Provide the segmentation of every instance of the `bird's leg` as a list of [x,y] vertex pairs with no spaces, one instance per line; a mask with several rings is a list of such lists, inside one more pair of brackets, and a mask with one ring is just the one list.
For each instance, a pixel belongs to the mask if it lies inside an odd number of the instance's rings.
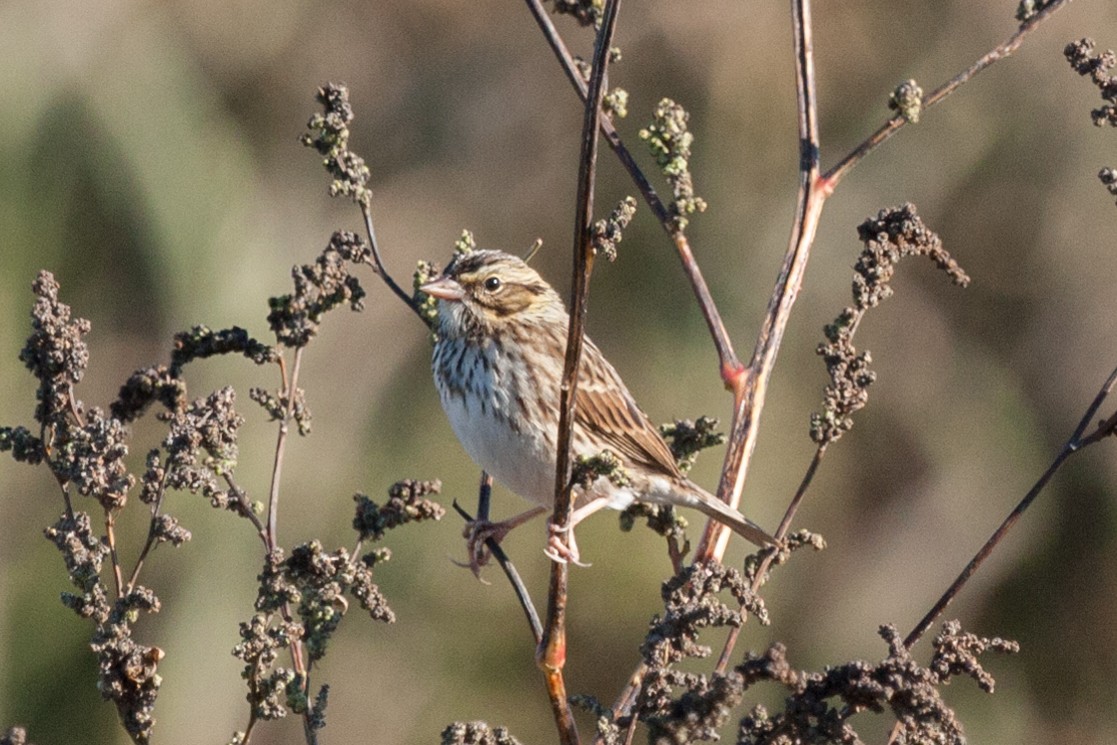
[[476,577],[480,577],[480,568],[489,562],[491,555],[485,544],[490,538],[499,544],[510,531],[548,510],[543,506],[537,506],[501,522],[493,522],[486,520],[473,520],[467,522],[463,531],[463,535],[467,540],[467,549],[469,557],[469,563],[463,566],[468,566]]
[[572,511],[567,525],[563,528],[556,527],[552,521],[548,521],[548,544],[544,553],[555,562],[564,563],[568,562],[579,566],[586,567],[591,565],[579,561],[580,557],[574,533],[574,527],[587,517],[608,506],[610,502],[609,498],[602,497],[593,500]]

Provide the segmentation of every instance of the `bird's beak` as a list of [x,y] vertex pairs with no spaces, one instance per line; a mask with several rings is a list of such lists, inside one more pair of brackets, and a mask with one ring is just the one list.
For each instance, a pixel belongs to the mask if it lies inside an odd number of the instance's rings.
[[452,278],[446,277],[442,277],[431,282],[427,283],[417,288],[422,292],[433,297],[449,301],[460,301],[464,296],[464,290],[460,284]]

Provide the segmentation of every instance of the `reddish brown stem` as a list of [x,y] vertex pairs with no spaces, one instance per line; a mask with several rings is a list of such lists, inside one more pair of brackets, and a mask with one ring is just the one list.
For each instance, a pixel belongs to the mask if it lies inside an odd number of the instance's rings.
[[[739,505],[750,461],[756,445],[759,421],[766,397],[767,388],[790,315],[802,283],[822,208],[828,193],[819,182],[819,138],[811,24],[809,0],[791,0],[796,68],[798,124],[800,148],[800,181],[795,219],[787,251],[748,369],[734,378],[734,411],[718,495],[736,509]],[[720,560],[727,546],[730,531],[719,523],[710,520],[696,552],[696,561]]]
[[[621,0],[609,0],[606,4],[596,41],[591,75],[585,105],[573,250],[573,284],[567,344],[560,393],[560,414],[557,449],[553,527],[558,531],[568,528],[572,504],[570,474],[571,444],[579,366],[584,340],[584,324],[593,257],[590,229],[592,219],[599,129],[608,63],[608,57]],[[568,564],[554,561],[551,568],[547,616],[537,654],[537,662],[543,670],[561,743],[571,745],[580,742],[566,694],[562,671],[566,657],[565,617],[568,594]]]
[[[817,449],[797,490],[788,506],[775,534],[777,540],[783,540],[790,531],[791,525],[826,451],[826,445],[821,445]],[[724,674],[728,667],[734,649],[744,624],[731,628],[715,669],[718,674]],[[751,586],[752,593],[758,592],[764,583],[764,579],[776,555],[770,553],[762,561],[757,571]],[[748,616],[742,616],[742,622],[746,621]]]

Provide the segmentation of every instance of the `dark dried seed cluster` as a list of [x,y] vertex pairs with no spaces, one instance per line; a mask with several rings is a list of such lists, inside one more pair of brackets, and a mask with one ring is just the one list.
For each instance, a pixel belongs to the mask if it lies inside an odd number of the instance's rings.
[[263,364],[277,361],[279,355],[274,348],[251,337],[245,329],[235,326],[231,328],[214,331],[203,325],[199,325],[186,332],[181,332],[175,335],[171,366],[172,374],[177,376],[186,364],[196,359],[201,359],[213,356],[233,353],[240,354],[258,364]]
[[473,722],[455,722],[445,728],[441,734],[440,745],[520,745],[519,741],[512,737],[506,728],[500,727],[492,728],[485,722],[477,721]]
[[126,503],[128,491],[135,485],[135,477],[128,473],[124,460],[128,453],[127,441],[129,434],[120,420],[107,416],[99,409],[93,408],[84,416],[85,424],[69,426],[56,430],[50,459],[52,470],[63,482],[74,486],[81,495],[95,498],[106,511],[119,510]]
[[26,730],[21,727],[15,726],[8,729],[0,738],[0,745],[33,745],[27,738]]
[[316,335],[323,314],[344,303],[348,303],[353,311],[362,311],[365,293],[357,278],[349,273],[349,263],[363,263],[367,257],[364,240],[355,234],[347,231],[338,231],[333,234],[329,243],[314,264],[297,266],[292,269],[294,293],[269,299],[270,312],[267,319],[279,342],[289,347],[303,347]]
[[1015,653],[1019,645],[1000,639],[987,639],[961,632],[958,622],[946,623],[937,639],[931,664],[925,668],[914,661],[894,626],[883,626],[879,631],[891,649],[888,656],[878,664],[856,661],[833,667],[822,673],[796,671],[788,663],[783,645],[775,644],[762,656],[751,655],[731,673],[735,685],[746,689],[760,681],[777,682],[789,691],[784,711],[771,716],[762,706],[740,721],[738,745],[817,741],[851,743],[862,741],[847,720],[858,712],[890,710],[900,724],[899,744],[934,743],[962,745],[965,741],[961,723],[942,699],[938,689],[955,676],[963,673],[975,678],[984,690],[992,691],[992,679],[978,661],[976,656],[987,651]]
[[[695,564],[665,582],[662,591],[665,607],[664,615],[653,618],[648,635],[641,647],[641,656],[648,667],[637,704],[636,713],[656,734],[677,718],[681,706],[687,706],[690,694],[707,689],[712,680],[703,674],[680,672],[673,667],[684,659],[707,657],[711,650],[697,641],[701,630],[712,627],[739,626],[747,614],[753,614],[763,625],[769,622],[762,599],[751,591],[745,576],[733,568],[718,564]],[[719,595],[725,589],[736,600],[736,608],[720,600]],[[673,699],[675,687],[683,687],[687,691],[679,701]]]
[[1117,196],[1117,169],[1107,167],[1100,170],[1098,174],[1099,179],[1111,195]]
[[77,589],[78,593],[63,593],[61,602],[82,617],[91,619],[97,624],[89,645],[97,656],[99,668],[98,688],[103,698],[114,702],[126,729],[137,743],[147,743],[154,723],[152,712],[161,681],[156,671],[164,653],[157,648],[140,644],[132,638],[132,626],[140,612],[156,613],[160,608],[159,600],[150,590],[136,586],[110,604],[108,591],[100,578],[101,567],[110,554],[108,547],[93,533],[88,513],[79,512],[70,517],[64,516],[44,533],[62,552],[71,581]]
[[99,669],[98,688],[103,698],[113,701],[118,710],[121,720],[134,742],[148,743],[155,722],[153,710],[162,680],[156,671],[165,654],[161,649],[140,644],[132,638],[132,625],[140,612],[157,613],[161,605],[153,592],[142,587],[137,587],[115,602],[107,623],[99,624],[91,640],[91,647],[98,657]]
[[33,331],[20,353],[19,358],[40,382],[35,419],[46,427],[60,426],[79,407],[72,397],[72,388],[82,379],[89,360],[89,353],[84,337],[91,329],[89,320],[71,318],[71,307],[57,300],[60,287],[51,272],[41,271],[32,285],[36,300],[31,313]]
[[597,478],[602,477],[608,479],[614,486],[621,487],[630,486],[631,478],[623,466],[621,459],[611,450],[606,449],[597,454],[590,456],[579,455],[575,459],[571,473],[571,482],[585,489],[589,489]]
[[185,405],[187,396],[186,386],[181,377],[184,366],[195,360],[226,354],[240,354],[258,364],[272,363],[279,359],[275,349],[250,337],[247,331],[239,327],[214,331],[200,324],[188,331],[175,334],[170,366],[157,365],[141,369],[133,373],[121,388],[116,401],[110,407],[113,417],[127,423],[139,418],[152,403],[159,402],[169,411],[179,410]]
[[620,513],[619,517],[621,530],[627,532],[632,530],[637,519],[644,518],[648,527],[658,534],[674,542],[680,557],[689,552],[690,545],[685,532],[688,523],[684,517],[680,515],[673,505],[662,505],[639,501],[638,500]]
[[99,623],[107,622],[111,609],[108,599],[108,592],[100,578],[101,567],[109,555],[109,547],[93,532],[90,516],[84,512],[76,512],[71,516],[63,515],[54,525],[45,529],[44,534],[62,553],[70,581],[78,589],[79,593],[63,593],[61,602],[83,618],[90,618]]
[[[316,540],[296,546],[287,559],[280,548],[269,553],[259,578],[260,584],[253,617],[239,626],[242,642],[233,648],[233,655],[246,663],[243,675],[248,682],[250,703],[257,718],[268,720],[286,716],[288,706],[298,713],[307,713],[319,729],[324,723],[328,691],[323,686],[312,705],[307,699],[304,679],[291,670],[274,667],[279,652],[301,642],[312,662],[325,656],[329,641],[350,606],[346,595],[354,598],[373,620],[392,623],[395,617],[372,577],[372,569],[369,563],[355,559],[343,548],[327,554]],[[284,620],[292,610],[300,621]]]
[[249,691],[248,698],[254,718],[266,721],[286,716],[287,689],[296,687],[296,673],[283,667],[273,668],[280,652],[289,648],[302,637],[302,626],[293,622],[282,622],[272,623],[270,614],[257,613],[247,622],[241,622],[239,631],[242,641],[233,648],[233,655],[246,663],[242,675],[248,683]]
[[389,490],[389,500],[384,506],[380,506],[363,494],[353,495],[357,505],[353,525],[362,542],[366,540],[379,541],[387,531],[408,523],[441,518],[446,513],[443,507],[426,496],[438,494],[442,488],[439,480],[428,481],[404,480],[393,485]]
[[1028,22],[1049,6],[1053,4],[1056,0],[1021,0],[1015,14],[1015,18],[1022,23]]
[[[757,584],[756,573],[766,557],[772,566],[784,563],[793,551],[809,546],[820,550],[824,545],[819,537],[803,530],[787,537],[785,548],[773,557],[768,550],[749,557],[743,573],[722,565],[694,565],[681,570],[663,586],[665,613],[653,619],[641,651],[647,668],[634,712],[649,728],[649,743],[678,743],[718,739],[717,731],[728,719],[743,697],[745,686],[738,675],[705,675],[679,671],[675,666],[686,659],[709,656],[710,649],[697,641],[701,630],[711,627],[739,627],[748,613],[767,625],[768,619],[763,602],[751,588]],[[607,742],[618,742],[620,730],[628,726],[626,719],[614,721],[612,714],[590,698],[581,703],[599,716],[598,733]],[[727,590],[734,604],[723,602],[718,595]]]
[[623,231],[631,221],[635,214],[637,206],[636,200],[630,196],[626,196],[614,209],[608,218],[596,221],[592,228],[592,243],[595,254],[604,255],[608,261],[613,262],[617,257],[617,246],[623,238]]
[[1078,41],[1069,43],[1064,50],[1064,55],[1075,72],[1090,79],[1097,88],[1106,104],[1090,113],[1095,126],[1117,126],[1117,78],[1109,74],[1117,63],[1117,56],[1111,49],[1094,55],[1095,42],[1087,37]]
[[581,26],[596,26],[601,22],[603,7],[600,0],[552,0],[554,14],[562,14],[569,15],[576,19]]
[[[183,409],[172,413],[161,414],[159,418],[168,423],[169,432],[163,443],[168,455],[168,461],[175,470],[185,473],[198,467],[204,468],[216,475],[223,475],[235,470],[238,454],[237,435],[245,420],[235,410],[235,390],[230,387],[225,387],[202,399],[196,400]],[[172,472],[170,476],[173,488],[184,488],[188,483],[175,483],[178,474]]]
[[347,594],[355,598],[374,620],[391,623],[396,619],[372,577],[371,568],[366,563],[354,560],[344,547],[328,554],[316,540],[295,547],[290,557],[284,560],[275,551],[265,566],[261,579],[261,591],[256,603],[257,612],[274,613],[289,604],[295,607],[302,622],[303,637],[310,659],[317,660],[324,656],[328,642],[348,609]]
[[125,423],[138,419],[153,402],[160,402],[168,411],[174,411],[186,403],[186,383],[178,377],[176,372],[164,365],[157,365],[135,371],[121,388],[116,401],[111,404],[110,410],[113,417]]
[[[290,398],[282,393],[275,393],[259,387],[253,387],[248,390],[250,399],[260,405],[269,415],[272,421],[279,421],[286,418]],[[305,390],[296,386],[294,402],[290,409],[291,417],[295,420],[300,436],[307,436],[311,433],[312,415],[305,401]]]
[[831,379],[824,392],[824,410],[811,416],[810,432],[812,440],[823,446],[835,441],[853,426],[852,415],[867,403],[868,388],[875,380],[875,373],[870,370],[871,357],[868,352],[858,353],[852,340],[865,313],[893,294],[890,283],[900,259],[914,255],[925,256],[950,277],[954,284],[965,287],[971,280],[944,248],[938,236],[925,226],[912,204],[905,204],[897,208],[882,210],[877,217],[868,219],[858,227],[858,235],[865,245],[855,264],[852,290],[854,305],[844,309],[834,322],[824,328],[826,342],[819,345],[817,352],[825,361]]
[[42,441],[37,437],[31,434],[25,427],[19,426],[13,428],[2,426],[0,430],[0,452],[11,452],[15,460],[35,465],[41,462],[44,456]]
[[570,704],[592,713],[596,717],[595,728],[595,742],[599,742],[603,745],[622,745],[625,740],[625,733],[619,725],[611,707],[604,705],[593,696],[585,695],[574,695],[569,697]]
[[913,124],[918,123],[922,112],[923,104],[923,90],[914,79],[909,79],[896,87],[890,96],[888,104],[889,109],[899,113],[904,119]]
[[698,453],[705,449],[722,445],[725,441],[725,434],[717,431],[719,419],[702,415],[696,420],[677,420],[671,424],[660,425],[659,430],[667,442],[683,474],[689,472],[696,461]]
[[819,345],[816,351],[824,360],[830,380],[824,391],[823,412],[810,415],[810,437],[818,445],[824,446],[836,441],[853,426],[852,415],[867,404],[869,386],[876,380],[876,373],[870,369],[871,355],[868,351],[859,353],[853,345],[853,337],[862,313],[846,308],[833,323],[824,327],[826,342]]
[[[159,513],[158,508],[167,489],[185,491],[204,496],[215,508],[228,510],[243,517],[251,517],[259,508],[248,503],[247,495],[233,485],[232,478],[238,456],[237,433],[244,420],[235,410],[235,390],[226,387],[175,411],[160,413],[159,418],[168,424],[168,433],[161,443],[162,450],[154,449],[148,453],[144,474],[141,481],[140,501],[153,506],[152,538],[158,542],[169,542],[176,546],[189,539],[190,533],[179,525],[175,519]],[[220,486],[221,479],[230,487],[227,491]]]
[[[743,574],[749,586],[763,586],[769,581],[771,570],[784,564],[788,561],[793,553],[802,549],[809,548],[815,551],[820,551],[826,549],[826,543],[821,535],[804,529],[793,532],[785,536],[781,548],[766,548],[749,555],[745,559],[743,567]],[[766,561],[767,565],[764,575],[758,576]]]
[[333,178],[329,191],[331,196],[345,196],[367,209],[371,199],[371,191],[368,187],[370,172],[363,159],[348,148],[350,132],[348,126],[354,118],[354,113],[349,101],[349,90],[344,84],[329,83],[318,90],[316,98],[323,107],[323,112],[314,114],[306,125],[310,132],[301,136],[300,141],[304,146],[312,147],[324,156],[323,165]]
[[889,283],[900,259],[915,255],[926,256],[958,286],[967,287],[971,280],[944,248],[939,237],[925,225],[912,204],[907,203],[897,208],[883,210],[874,218],[869,218],[858,227],[858,236],[865,246],[855,265],[853,292],[856,309],[862,311],[875,306],[893,294]]

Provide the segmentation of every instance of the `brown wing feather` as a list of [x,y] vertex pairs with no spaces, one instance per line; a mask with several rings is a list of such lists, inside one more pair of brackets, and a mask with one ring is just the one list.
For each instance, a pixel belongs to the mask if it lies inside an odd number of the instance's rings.
[[607,448],[639,465],[654,469],[671,476],[680,476],[675,460],[668,446],[647,416],[637,405],[617,372],[590,340],[586,339],[576,396],[575,423],[584,429],[591,439],[602,443],[602,450]]

